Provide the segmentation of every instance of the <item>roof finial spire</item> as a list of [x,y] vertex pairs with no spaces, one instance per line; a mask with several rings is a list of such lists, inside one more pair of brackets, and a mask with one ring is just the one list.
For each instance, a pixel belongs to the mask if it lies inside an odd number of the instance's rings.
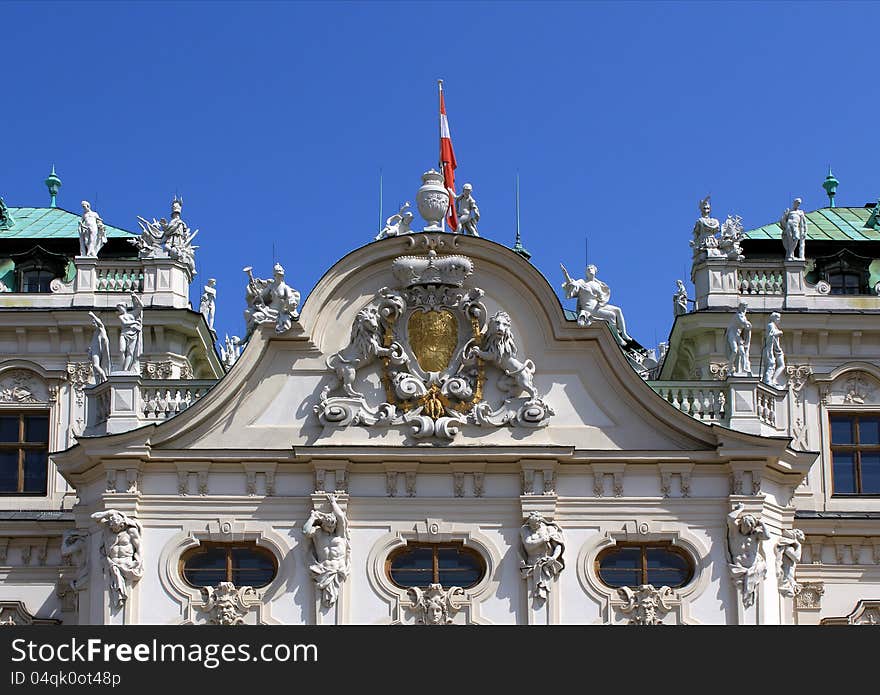
[[835,178],[829,165],[828,175],[826,177],[822,185],[828,195],[830,202],[830,207],[835,207],[835,197],[839,181]]
[[54,165],[53,163],[51,172],[44,182],[47,187],[51,197],[50,200],[50,208],[56,208],[56,196],[62,184],[61,180],[56,174]]
[[527,260],[529,260],[532,254],[526,250],[521,241],[520,224],[519,186],[519,176],[517,172],[515,183],[516,217],[516,233],[513,251]]

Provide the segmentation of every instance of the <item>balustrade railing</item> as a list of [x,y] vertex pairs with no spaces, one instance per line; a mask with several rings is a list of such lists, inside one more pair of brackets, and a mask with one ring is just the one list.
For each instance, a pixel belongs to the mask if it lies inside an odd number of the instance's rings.
[[678,410],[699,420],[710,423],[723,423],[727,414],[729,398],[727,394],[728,390],[723,382],[713,381],[694,381],[690,382],[674,381],[651,381],[650,385],[657,393]]
[[785,269],[778,266],[757,267],[750,265],[737,267],[737,286],[740,294],[755,295],[783,295],[785,291]]
[[141,404],[140,417],[147,420],[160,420],[169,418],[184,410],[201,398],[216,382],[212,380],[152,380],[142,383],[140,388],[141,398]]

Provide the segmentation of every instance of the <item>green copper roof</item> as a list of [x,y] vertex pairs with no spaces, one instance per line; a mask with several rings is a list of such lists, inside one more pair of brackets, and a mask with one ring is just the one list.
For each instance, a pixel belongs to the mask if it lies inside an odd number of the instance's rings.
[[[0,227],[0,239],[19,238],[79,238],[78,226],[80,219],[80,215],[58,208],[47,208],[9,207],[8,209],[14,219],[14,225],[8,228]],[[105,227],[108,238],[122,237],[127,238],[135,235],[133,233],[110,225],[105,222]]]
[[[828,241],[880,241],[880,231],[864,227],[871,214],[872,210],[864,207],[828,207],[806,213],[808,223],[807,232],[807,240]],[[781,240],[782,230],[778,223],[772,223],[744,233],[746,239],[774,239]]]

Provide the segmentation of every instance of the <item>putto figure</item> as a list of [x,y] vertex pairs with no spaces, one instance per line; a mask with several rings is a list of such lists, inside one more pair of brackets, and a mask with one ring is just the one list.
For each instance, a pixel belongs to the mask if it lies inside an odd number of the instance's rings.
[[402,205],[397,213],[387,218],[385,225],[375,238],[376,241],[386,237],[398,236],[412,233],[411,232],[410,226],[414,217],[413,213],[409,211],[411,203],[408,201]]
[[108,374],[111,370],[109,341],[104,324],[93,312],[89,312],[94,328],[93,337],[88,349],[88,355],[90,360],[92,371],[96,384],[100,384],[107,380]]
[[805,213],[800,208],[802,198],[795,198],[791,208],[787,208],[780,219],[779,224],[782,229],[782,239],[786,254],[786,261],[799,260],[805,260],[805,241],[807,233],[807,221]]
[[749,355],[751,336],[751,324],[746,317],[747,307],[746,302],[740,302],[736,314],[726,330],[726,337],[729,367],[729,374],[735,376],[752,376],[751,364]]
[[244,314],[247,327],[246,338],[250,336],[256,325],[266,322],[275,322],[275,333],[280,334],[290,329],[294,320],[299,317],[298,307],[300,299],[300,293],[285,283],[285,269],[277,262],[273,269],[273,280],[267,280],[254,278],[251,265],[244,268],[249,278],[246,294],[247,307]]
[[131,295],[133,307],[130,311],[124,303],[117,304],[121,326],[119,341],[119,349],[121,356],[121,371],[125,373],[139,373],[139,359],[143,352],[142,332],[143,328],[143,305],[137,295]]
[[765,333],[762,357],[764,368],[762,380],[765,384],[777,388],[782,388],[778,380],[787,372],[781,342],[782,331],[779,326],[782,315],[778,312],[771,312]]
[[480,217],[478,206],[472,194],[472,185],[466,182],[462,188],[462,193],[455,198],[455,207],[458,218],[458,226],[455,232],[480,237],[476,225]]
[[727,516],[728,528],[727,538],[729,555],[729,569],[741,591],[743,606],[747,608],[754,604],[757,585],[766,577],[766,564],[760,544],[771,537],[763,524],[751,513],[741,513],[745,506],[738,502]]
[[204,287],[202,295],[200,299],[200,306],[199,311],[204,316],[209,328],[213,330],[214,326],[214,321],[216,297],[216,279],[211,278]]
[[107,241],[106,231],[103,222],[97,212],[91,209],[89,201],[81,201],[83,212],[79,224],[80,256],[89,257],[97,257],[100,250]]
[[525,559],[521,561],[521,572],[523,577],[529,579],[531,594],[535,599],[544,600],[548,597],[552,580],[556,578],[565,566],[563,556],[565,544],[561,528],[555,523],[547,520],[539,512],[531,512],[521,528],[521,542]]
[[597,319],[606,321],[615,329],[623,343],[629,343],[632,339],[627,332],[622,310],[616,306],[609,304],[611,293],[609,286],[596,278],[597,267],[593,264],[586,266],[585,279],[572,279],[564,265],[560,264],[565,280],[562,286],[568,298],[577,298],[577,320],[579,325],[588,326]]
[[118,609],[124,605],[134,584],[143,577],[143,561],[141,545],[142,530],[139,522],[119,511],[112,509],[95,513],[90,516],[104,527],[101,551],[106,560],[106,566],[110,576],[111,607]]
[[312,551],[315,562],[310,565],[309,569],[317,588],[321,593],[322,603],[326,608],[336,604],[340,589],[350,573],[351,565],[351,556],[350,537],[346,515],[340,507],[336,495],[327,493],[326,497],[332,511],[328,513],[313,509],[303,528],[304,536],[311,540]]

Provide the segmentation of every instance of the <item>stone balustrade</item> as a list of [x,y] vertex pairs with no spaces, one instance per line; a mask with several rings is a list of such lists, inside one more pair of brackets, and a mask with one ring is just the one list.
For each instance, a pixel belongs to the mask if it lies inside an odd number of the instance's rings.
[[725,411],[728,401],[727,389],[723,382],[713,381],[692,381],[688,382],[674,381],[653,381],[649,384],[655,391],[675,408],[680,411],[704,422],[721,424],[725,422]]
[[737,268],[738,290],[741,295],[785,295],[785,270],[781,264],[762,264],[752,263],[747,265],[742,264]]
[[216,381],[210,380],[151,380],[142,384],[141,389],[141,411],[144,419],[150,421],[167,419],[184,410],[204,395]]

